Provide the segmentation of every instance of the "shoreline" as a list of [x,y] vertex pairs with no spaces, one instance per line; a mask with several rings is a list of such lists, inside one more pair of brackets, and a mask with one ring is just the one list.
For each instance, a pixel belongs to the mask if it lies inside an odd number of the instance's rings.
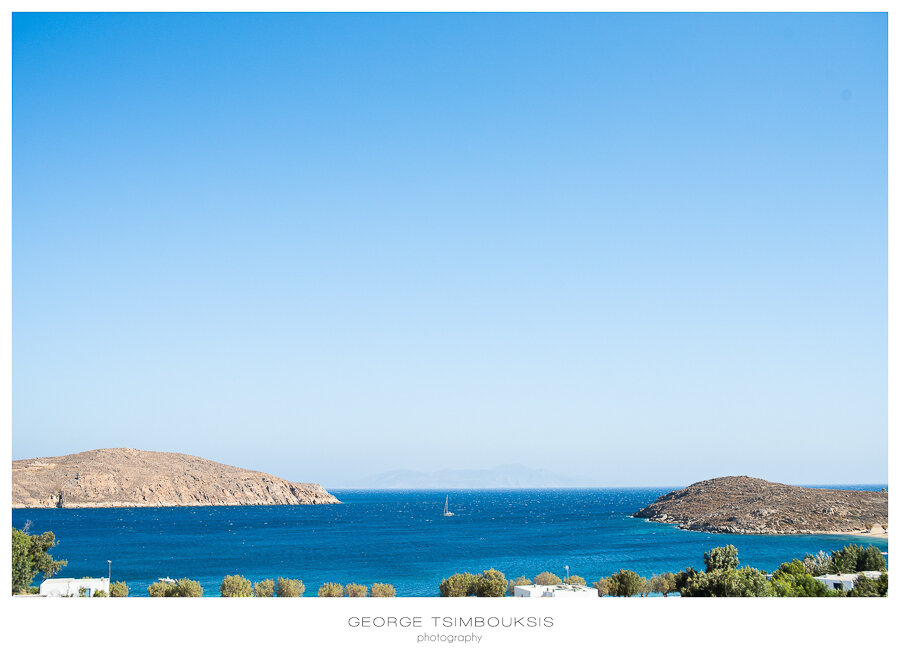
[[867,532],[869,531],[851,532],[828,531],[817,533],[816,534],[828,535],[855,536],[888,540],[888,532],[879,533]]
[[663,525],[672,525],[683,531],[710,534],[756,536],[831,536],[852,537],[861,537],[888,540],[889,536],[887,532],[880,533],[876,533],[865,531],[799,531],[793,532],[725,531],[713,529],[697,529],[687,528],[678,523],[646,519],[647,521]]

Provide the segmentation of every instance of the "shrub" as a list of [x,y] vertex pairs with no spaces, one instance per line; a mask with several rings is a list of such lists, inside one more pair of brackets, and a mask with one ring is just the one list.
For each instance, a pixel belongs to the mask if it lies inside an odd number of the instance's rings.
[[121,581],[119,582],[113,582],[110,584],[109,591],[110,597],[127,597],[129,593],[129,588],[126,583]]
[[324,583],[319,589],[317,593],[318,597],[343,597],[344,593],[344,590],[342,585],[338,583]]
[[305,591],[305,586],[301,580],[291,579],[279,577],[276,582],[275,593],[277,597],[301,597]]
[[88,589],[85,587],[79,587],[78,590],[78,596],[81,597],[86,597],[87,595]]
[[109,597],[109,595],[105,590],[99,589],[92,594],[91,597]]
[[478,578],[472,574],[467,572],[455,574],[443,580],[439,587],[439,592],[442,597],[462,597],[474,595]]
[[508,586],[507,595],[514,596],[514,586],[527,586],[532,584],[531,580],[523,576],[517,578],[509,581]]
[[[368,586],[352,583],[348,583],[344,588],[344,595],[347,597],[368,597]],[[329,595],[324,597],[330,597]]]
[[551,573],[545,571],[539,574],[535,577],[534,582],[537,585],[541,585],[545,586],[561,584],[562,580],[557,576]]
[[583,577],[576,575],[570,575],[567,579],[567,583],[570,585],[577,585],[586,586],[586,581]]
[[374,583],[371,588],[370,593],[370,597],[395,597],[396,593],[393,585],[384,583]]
[[723,547],[714,548],[704,554],[704,558],[707,574],[719,570],[724,571],[736,569],[739,563],[738,556],[738,551],[736,547],[730,544]]
[[607,578],[608,584],[609,595],[621,597],[629,597],[640,593],[643,587],[643,578],[633,571],[624,569],[620,570]]
[[229,575],[224,578],[220,586],[220,593],[222,597],[251,597],[253,594],[252,584],[248,579],[240,575]]
[[507,581],[503,573],[492,568],[484,571],[477,579],[475,587],[475,595],[481,597],[503,597],[508,588]]
[[609,578],[601,578],[600,580],[596,581],[592,584],[593,588],[597,589],[599,598],[610,595],[609,588]]
[[275,592],[275,582],[271,579],[265,579],[253,585],[253,595],[256,597],[273,597]]

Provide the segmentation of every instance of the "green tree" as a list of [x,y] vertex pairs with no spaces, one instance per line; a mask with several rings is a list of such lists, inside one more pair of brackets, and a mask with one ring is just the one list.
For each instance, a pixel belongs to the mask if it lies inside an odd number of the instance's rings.
[[610,587],[609,578],[602,578],[596,581],[592,584],[593,588],[597,589],[598,593],[598,597],[602,597],[610,595]]
[[802,560],[804,566],[807,573],[813,576],[819,576],[831,573],[833,572],[832,559],[831,555],[827,554],[823,551],[820,551],[815,555],[807,553]]
[[478,577],[470,573],[467,572],[463,573],[458,573],[442,580],[439,586],[439,590],[441,597],[462,597],[474,595]]
[[586,586],[586,581],[583,577],[576,575],[569,575],[567,583],[570,585],[575,585]]
[[532,584],[533,582],[529,579],[523,576],[518,577],[509,581],[507,595],[514,596],[514,586],[527,586]]
[[832,552],[832,563],[831,563],[834,573],[840,575],[851,572],[855,569],[856,558],[849,554],[842,554],[842,551]]
[[545,571],[539,574],[535,577],[534,582],[536,585],[547,586],[557,585],[562,583],[562,581],[559,577],[554,574]]
[[168,587],[172,583],[168,583],[161,580],[153,583],[148,586],[148,595],[151,597],[169,597],[169,592]]
[[710,572],[701,572],[687,577],[681,590],[681,595],[687,597],[762,597],[775,595],[773,589],[767,580],[765,573],[753,568],[747,567],[735,570],[717,570]]
[[855,544],[849,544],[839,551],[832,551],[831,555],[833,567],[838,574],[870,570],[876,571],[885,569],[886,565],[880,550],[876,546],[872,545],[865,549]]
[[868,547],[858,553],[856,567],[856,571],[882,571],[886,569],[886,564],[884,556],[879,548],[873,545],[869,545]]
[[220,595],[223,597],[251,597],[253,594],[253,588],[251,582],[246,578],[240,575],[229,575],[224,578],[220,586]]
[[25,593],[38,571],[33,568],[30,556],[30,536],[21,530],[12,527],[12,594]]
[[758,569],[749,567],[745,567],[732,572],[735,577],[730,588],[730,595],[737,597],[761,597],[772,596],[773,594],[766,578],[766,574]]
[[393,585],[384,583],[373,583],[370,592],[370,597],[396,597],[396,592]]
[[674,574],[675,580],[675,591],[683,594],[686,586],[695,576],[700,573],[690,566],[684,570]]
[[92,593],[91,597],[109,597],[109,594],[104,590],[100,589]]
[[120,581],[110,583],[109,591],[110,597],[127,597],[129,593],[129,588],[125,582]]
[[45,579],[49,579],[68,563],[64,560],[56,560],[48,553],[57,543],[53,532],[45,532],[39,535],[31,535],[12,527],[12,594],[27,592],[33,579],[38,573],[42,573]]
[[620,597],[629,597],[639,594],[643,586],[643,578],[633,571],[625,569],[621,569],[608,578],[608,583],[609,595]]
[[368,586],[352,583],[350,583],[344,586],[344,595],[347,597],[368,597]]
[[305,591],[305,586],[301,580],[278,577],[276,583],[275,593],[277,597],[301,597]]
[[806,567],[801,561],[795,559],[791,562],[787,562],[781,565],[773,574],[770,584],[774,594],[779,597],[824,597],[837,595],[837,593],[829,589],[807,572]]
[[716,571],[726,571],[736,569],[739,563],[738,558],[738,551],[736,547],[730,544],[723,547],[714,548],[704,554],[704,561],[706,565],[706,572],[709,573]]
[[854,581],[853,588],[847,592],[847,597],[878,597],[879,595],[878,588],[875,581],[860,573]]
[[170,597],[202,597],[203,591],[202,587],[199,582],[185,578],[181,578],[174,583],[167,585],[172,587]]
[[477,579],[475,587],[475,595],[479,597],[503,597],[507,590],[508,586],[507,581],[503,573],[493,568],[483,571]]
[[647,597],[651,592],[651,584],[649,578],[641,577],[639,592],[641,597]]
[[271,579],[265,579],[259,582],[258,582],[253,585],[253,595],[256,597],[273,597],[275,593],[275,582]]
[[166,582],[161,580],[153,583],[148,587],[148,595],[151,597],[201,597],[203,593],[202,586],[197,582],[187,578],[183,578],[173,582]]
[[343,597],[344,593],[344,590],[342,585],[338,583],[326,583],[319,587],[318,594],[317,592],[318,597]]
[[888,592],[888,574],[885,570],[876,581],[876,588],[878,592],[879,596],[887,596]]
[[672,573],[662,573],[664,574],[654,575],[650,578],[650,591],[654,593],[660,593],[667,598],[667,594],[675,590],[675,575]]

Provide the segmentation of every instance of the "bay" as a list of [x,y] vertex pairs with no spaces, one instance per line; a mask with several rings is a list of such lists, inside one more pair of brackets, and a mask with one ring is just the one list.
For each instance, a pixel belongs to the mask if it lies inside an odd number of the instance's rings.
[[522,575],[531,578],[545,569],[563,577],[566,565],[589,583],[625,567],[644,575],[703,566],[703,553],[714,546],[737,545],[741,564],[772,571],[781,563],[807,554],[838,549],[851,542],[887,549],[887,538],[827,535],[736,535],[693,532],[629,517],[632,513],[672,488],[451,490],[448,497],[454,517],[442,517],[446,490],[334,490],[341,505],[84,509],[13,509],[13,527],[28,527],[31,534],[52,530],[60,541],[52,555],[69,560],[60,577],[105,576],[111,559],[113,581],[127,581],[132,595],[145,596],[149,584],[161,577],[187,577],[201,582],[205,595],[214,596],[224,575],[241,574],[254,581],[282,576],[303,580],[308,598],[325,582],[370,584],[383,581],[394,585],[398,596],[435,596],[441,579],[457,572],[499,569],[510,579]]

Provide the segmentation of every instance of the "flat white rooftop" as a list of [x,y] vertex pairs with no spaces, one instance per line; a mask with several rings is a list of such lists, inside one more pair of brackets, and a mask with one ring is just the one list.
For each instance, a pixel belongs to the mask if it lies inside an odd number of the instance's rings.
[[598,592],[596,588],[579,585],[568,585],[564,584],[554,585],[533,585],[518,586],[514,587],[514,597],[598,597]]
[[829,574],[816,576],[815,579],[830,581],[837,581],[854,580],[860,576],[858,575],[864,575],[868,578],[872,579],[876,579],[880,577],[883,571],[864,571],[859,573]]

